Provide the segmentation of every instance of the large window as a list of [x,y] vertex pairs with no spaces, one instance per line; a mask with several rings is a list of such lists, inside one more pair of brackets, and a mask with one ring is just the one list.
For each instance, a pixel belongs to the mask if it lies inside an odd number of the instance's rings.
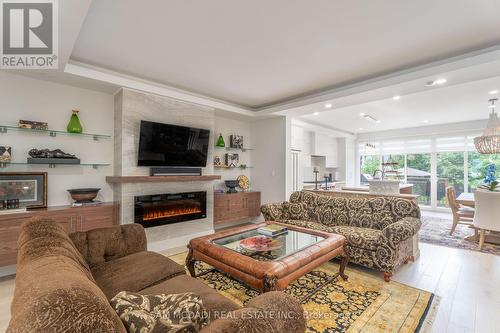
[[464,192],[464,152],[449,152],[447,153],[437,153],[437,202],[437,206],[442,207],[447,207],[446,191],[446,187],[453,186],[457,195]]
[[407,159],[406,170],[406,175],[407,183],[413,184],[413,193],[421,196],[418,198],[419,204],[430,206],[431,204],[431,154],[410,154],[405,158]]
[[476,152],[473,142],[474,135],[447,137],[437,135],[433,137],[360,143],[358,150],[361,157],[361,180],[366,182],[366,178],[371,176],[375,170],[382,169],[382,163],[393,162],[392,168],[398,171],[399,175],[394,177],[395,173],[385,175],[389,179],[403,179],[409,184],[413,184],[413,193],[419,195],[419,204],[434,207],[447,207],[446,188],[450,186],[454,187],[456,194],[459,195],[464,192],[472,192],[484,181],[486,168],[489,164],[495,164],[497,171],[497,177],[500,178],[500,154],[484,155]]

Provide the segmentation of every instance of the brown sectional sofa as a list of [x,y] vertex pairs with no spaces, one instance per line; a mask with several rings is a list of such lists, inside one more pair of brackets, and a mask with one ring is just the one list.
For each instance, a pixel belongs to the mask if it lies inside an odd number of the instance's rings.
[[[205,309],[211,314],[227,312],[230,316],[213,320],[200,332],[305,332],[305,324],[302,307],[296,300],[281,292],[270,292],[251,299],[244,309],[200,281],[186,275],[184,268],[164,256],[146,250],[146,238],[142,226],[134,224],[92,230],[68,235],[59,224],[46,219],[28,221],[23,226],[18,242],[18,259],[15,294],[11,307],[12,316],[7,333],[32,332],[73,332],[126,332],[125,327],[108,301],[118,292],[124,290],[147,295],[192,292],[201,298]],[[266,318],[264,311],[276,311],[292,314],[292,319]]]
[[276,221],[312,229],[341,234],[347,238],[345,249],[350,261],[371,268],[383,271],[385,280],[389,281],[393,272],[399,265],[413,258],[413,239],[420,229],[420,210],[417,204],[413,201],[397,197],[382,196],[373,198],[336,197],[318,194],[308,191],[292,192],[289,202],[285,202],[262,205],[261,210],[266,220],[271,221]]

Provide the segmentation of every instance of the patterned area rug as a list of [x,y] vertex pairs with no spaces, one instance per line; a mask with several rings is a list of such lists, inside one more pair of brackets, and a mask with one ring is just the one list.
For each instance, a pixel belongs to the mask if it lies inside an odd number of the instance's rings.
[[[433,294],[392,281],[388,284],[381,278],[377,278],[365,273],[348,267],[345,272],[349,277],[348,281],[338,280],[325,286],[302,305],[308,315],[307,332],[316,333],[339,332],[366,332],[370,333],[389,332],[425,332],[429,330],[438,303]],[[217,271],[211,270],[209,265],[197,262],[195,267],[200,279],[208,285],[235,302],[242,305],[259,293],[247,287],[243,284]],[[295,281],[285,291],[299,300],[311,290],[330,276],[338,272],[339,266],[337,262],[328,262]],[[180,253],[169,258],[183,265],[187,253]]]
[[[470,241],[465,238],[474,234],[474,230],[465,225],[458,224],[452,236],[449,234],[452,224],[452,220],[444,218],[423,215],[422,218],[422,226],[419,233],[419,239],[421,242],[428,243],[450,247],[479,251],[479,247],[477,242]],[[481,252],[489,253],[496,255],[500,255],[500,245],[497,245],[489,243],[485,243]]]

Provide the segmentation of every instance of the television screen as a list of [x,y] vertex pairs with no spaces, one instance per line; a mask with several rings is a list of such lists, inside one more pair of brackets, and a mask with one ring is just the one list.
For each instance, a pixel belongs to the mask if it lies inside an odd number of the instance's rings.
[[173,166],[196,167],[206,167],[210,130],[151,122],[147,121],[141,121],[139,146],[138,153],[138,166]]

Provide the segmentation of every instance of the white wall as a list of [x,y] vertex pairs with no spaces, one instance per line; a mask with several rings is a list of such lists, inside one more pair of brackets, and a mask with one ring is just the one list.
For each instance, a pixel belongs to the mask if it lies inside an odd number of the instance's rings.
[[[73,109],[81,110],[79,116],[85,132],[113,135],[113,96],[98,92],[12,74],[0,72],[0,124],[17,126],[19,119],[48,122],[50,129],[65,130]],[[30,149],[37,148],[61,149],[65,152],[75,154],[80,158],[82,163],[110,163],[111,166],[101,167],[96,170],[91,167],[79,166],[58,166],[52,169],[42,165],[11,165],[0,170],[0,172],[31,172],[44,171],[48,172],[48,205],[52,206],[69,204],[72,200],[66,190],[71,188],[86,187],[97,187],[101,188],[98,199],[105,201],[112,201],[112,192],[110,187],[105,181],[105,176],[113,174],[113,138],[95,141],[91,138],[62,135],[53,138],[46,134],[9,131],[0,135],[0,145],[7,145],[12,147],[12,160],[16,162],[26,162],[27,154]]]
[[253,188],[262,192],[262,203],[268,203],[272,202],[283,201],[287,199],[287,176],[289,160],[289,150],[290,132],[289,134],[290,122],[284,117],[275,117],[277,118],[262,119],[254,121],[251,126],[251,130],[252,142],[255,149],[252,153],[253,166],[252,175]]

